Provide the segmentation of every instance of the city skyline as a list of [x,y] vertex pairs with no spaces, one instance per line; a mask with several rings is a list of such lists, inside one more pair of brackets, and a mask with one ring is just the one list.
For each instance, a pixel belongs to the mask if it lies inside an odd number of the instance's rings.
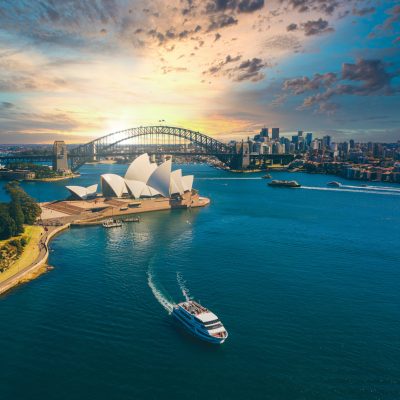
[[35,5],[27,1],[0,4],[0,44],[1,48],[0,97],[0,143],[49,143],[59,139],[71,143],[84,142],[107,133],[142,125],[157,125],[160,119],[169,124],[202,131],[220,140],[239,139],[258,132],[264,125],[280,127],[284,136],[302,129],[317,136],[332,135],[338,142],[352,139],[362,142],[394,142],[399,139],[397,105],[399,101],[400,69],[398,25],[400,16],[400,7],[393,1],[280,0],[268,2],[260,0],[212,0],[205,2],[190,0],[184,1],[146,3],[142,1],[102,1],[87,3],[72,1],[64,4],[47,1]]

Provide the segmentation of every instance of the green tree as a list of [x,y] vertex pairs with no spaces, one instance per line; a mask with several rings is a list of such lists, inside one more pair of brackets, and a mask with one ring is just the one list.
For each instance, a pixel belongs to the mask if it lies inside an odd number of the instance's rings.
[[9,214],[8,207],[7,205],[3,203],[4,204],[0,204],[0,239],[7,239],[15,235],[17,231],[16,225],[14,221]]
[[13,200],[10,202],[9,209],[9,213],[10,217],[14,220],[16,228],[16,233],[23,233],[24,229],[23,225],[24,223],[24,215],[20,202],[17,200]]

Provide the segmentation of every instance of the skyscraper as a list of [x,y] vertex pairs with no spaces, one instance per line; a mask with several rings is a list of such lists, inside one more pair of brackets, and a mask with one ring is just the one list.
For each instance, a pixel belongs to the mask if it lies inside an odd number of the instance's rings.
[[268,129],[269,128],[265,127],[261,129],[260,134],[261,137],[267,137],[268,139]]
[[272,139],[274,140],[278,140],[279,138],[279,128],[272,128]]
[[306,134],[306,142],[308,146],[310,146],[312,142],[312,138],[313,134],[310,132]]

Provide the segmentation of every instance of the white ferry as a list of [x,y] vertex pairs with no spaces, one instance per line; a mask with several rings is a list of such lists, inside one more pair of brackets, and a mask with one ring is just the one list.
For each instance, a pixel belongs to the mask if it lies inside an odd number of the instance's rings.
[[122,226],[122,222],[111,218],[110,219],[103,221],[102,226],[105,228],[109,228],[120,227]]
[[198,303],[192,300],[176,304],[173,309],[172,314],[183,326],[196,336],[201,339],[214,344],[221,344],[228,338],[228,333],[221,322],[216,315]]

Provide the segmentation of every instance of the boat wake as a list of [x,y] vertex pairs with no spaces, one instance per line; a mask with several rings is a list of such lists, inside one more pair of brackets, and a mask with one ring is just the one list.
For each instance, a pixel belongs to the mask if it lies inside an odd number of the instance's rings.
[[369,191],[367,187],[361,187],[354,186],[354,188],[345,188],[341,187],[337,188],[319,187],[301,186],[301,189],[326,191],[343,192],[362,193],[369,194],[381,195],[396,196],[400,196],[400,192],[399,191],[395,189],[392,191],[379,191],[378,189],[370,190]]
[[183,295],[186,301],[192,300],[191,299],[191,297],[189,289],[186,286],[186,282],[183,278],[180,272],[177,272],[177,281]]
[[156,299],[164,308],[169,314],[171,313],[175,304],[166,297],[160,289],[156,286],[152,272],[149,270],[147,274],[148,280],[148,284],[153,294]]

